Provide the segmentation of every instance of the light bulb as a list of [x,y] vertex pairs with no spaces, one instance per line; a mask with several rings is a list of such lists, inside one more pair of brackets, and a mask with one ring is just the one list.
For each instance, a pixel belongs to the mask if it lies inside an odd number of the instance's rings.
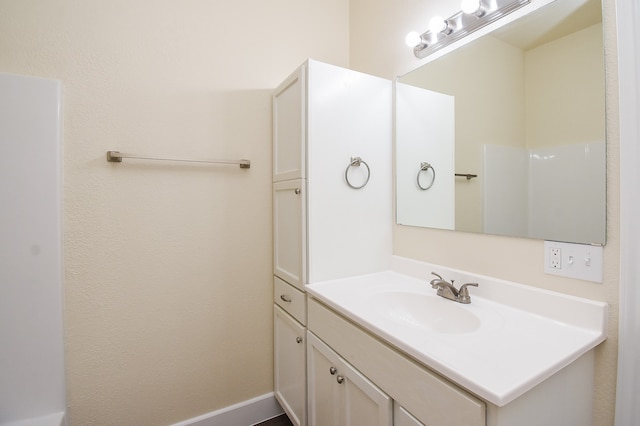
[[478,0],[462,0],[461,7],[462,11],[467,14],[472,14],[476,12],[480,7],[480,1]]
[[423,43],[423,41],[421,35],[417,32],[413,31],[413,32],[408,33],[405,39],[405,43],[410,47],[415,47]]
[[468,14],[472,14],[480,18],[485,12],[483,8],[481,0],[462,0],[461,8],[464,13]]
[[445,31],[447,28],[447,22],[440,16],[434,16],[429,22],[429,26],[428,24],[429,31],[435,34]]

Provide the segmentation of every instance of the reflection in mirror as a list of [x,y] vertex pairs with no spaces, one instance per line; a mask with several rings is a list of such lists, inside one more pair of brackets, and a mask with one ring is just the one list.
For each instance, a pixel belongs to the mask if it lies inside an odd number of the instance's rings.
[[[398,224],[571,242],[605,244],[605,106],[604,63],[600,0],[557,0],[499,29],[445,55],[399,78],[396,87],[396,186]],[[421,182],[431,183],[433,177],[433,184],[427,191],[420,187]],[[433,169],[421,170],[421,164],[427,162]],[[476,179],[456,175],[477,175]]]

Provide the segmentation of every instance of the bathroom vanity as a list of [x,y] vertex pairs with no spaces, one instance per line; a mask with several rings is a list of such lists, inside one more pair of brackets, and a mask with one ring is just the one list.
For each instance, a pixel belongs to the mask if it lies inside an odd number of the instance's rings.
[[[370,425],[469,425],[473,426],[590,425],[593,388],[594,348],[605,339],[607,308],[606,304],[476,275],[398,257],[393,257],[394,270],[308,285],[308,408],[310,425],[356,425],[365,417]],[[478,282],[480,287],[471,289],[472,303],[464,305],[438,297],[428,282],[432,269],[458,282]]]
[[[309,405],[309,425],[353,425],[362,424],[384,426],[396,424],[393,413],[393,405],[401,408],[407,418],[413,421],[408,424],[459,425],[479,426],[485,424],[485,404],[477,398],[438,376],[373,335],[314,298],[309,299],[308,359]],[[422,423],[404,408],[403,403],[421,419]]]
[[[273,220],[274,241],[274,395],[296,426],[375,425],[482,426],[591,425],[594,348],[605,339],[607,305],[391,255],[391,226],[390,81],[309,60],[278,87],[274,95]],[[471,304],[465,305],[439,297],[429,284],[432,271],[455,283],[478,283],[480,287],[470,287]]]

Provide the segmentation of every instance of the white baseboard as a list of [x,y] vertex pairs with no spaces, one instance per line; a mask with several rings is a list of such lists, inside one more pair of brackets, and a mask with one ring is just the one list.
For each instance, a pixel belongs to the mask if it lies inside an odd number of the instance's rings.
[[176,423],[171,426],[251,426],[285,413],[276,400],[273,393],[269,393],[261,396],[196,417],[182,422]]

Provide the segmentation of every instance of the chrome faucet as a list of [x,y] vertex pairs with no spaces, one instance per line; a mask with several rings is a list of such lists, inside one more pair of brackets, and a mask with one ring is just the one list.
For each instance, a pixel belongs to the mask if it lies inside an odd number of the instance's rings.
[[432,288],[437,289],[437,295],[450,300],[465,304],[469,304],[471,301],[467,287],[472,286],[478,287],[478,283],[470,283],[464,284],[457,290],[454,285],[454,279],[450,283],[444,280],[441,276],[434,272],[431,273],[438,278],[434,279],[430,282]]

